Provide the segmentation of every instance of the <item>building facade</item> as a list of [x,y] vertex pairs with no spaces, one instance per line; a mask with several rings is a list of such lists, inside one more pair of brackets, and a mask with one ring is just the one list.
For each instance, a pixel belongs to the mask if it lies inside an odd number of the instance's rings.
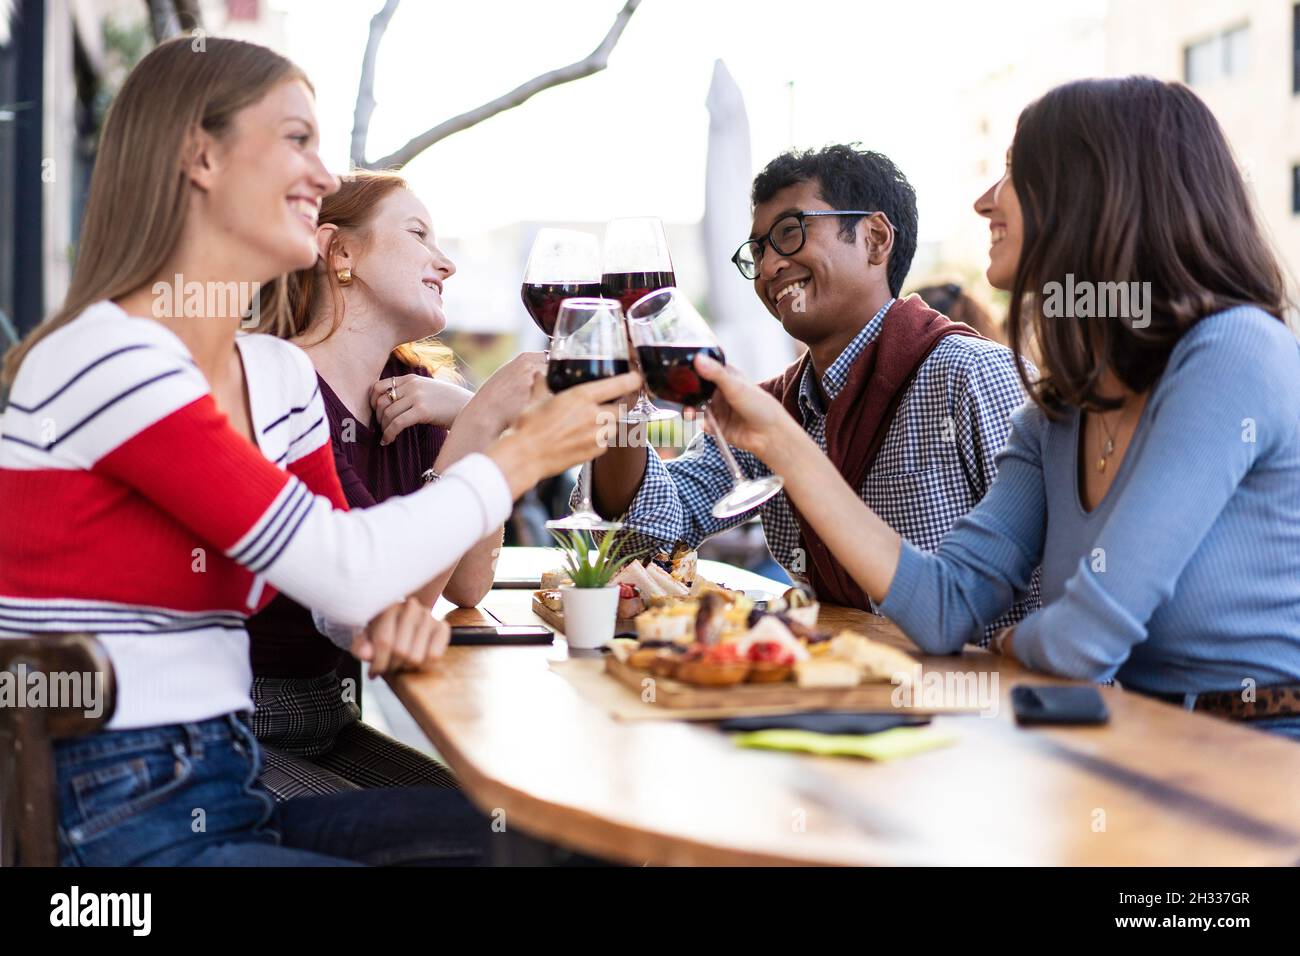
[[1145,0],[1138,2],[1111,2],[1107,18],[1107,70],[1114,75],[1141,73],[1187,83],[1212,109],[1229,139],[1287,275],[1295,301],[1300,273],[1300,3],[1278,0]]

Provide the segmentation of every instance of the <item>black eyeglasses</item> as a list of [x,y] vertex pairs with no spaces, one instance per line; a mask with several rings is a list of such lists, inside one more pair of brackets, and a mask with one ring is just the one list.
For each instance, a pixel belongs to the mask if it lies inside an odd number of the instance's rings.
[[741,244],[731,259],[745,279],[752,280],[757,277],[765,243],[770,245],[779,255],[788,256],[797,253],[806,242],[807,228],[805,220],[809,218],[831,216],[866,216],[875,215],[877,211],[849,210],[813,210],[791,213],[777,220],[765,237],[748,240]]

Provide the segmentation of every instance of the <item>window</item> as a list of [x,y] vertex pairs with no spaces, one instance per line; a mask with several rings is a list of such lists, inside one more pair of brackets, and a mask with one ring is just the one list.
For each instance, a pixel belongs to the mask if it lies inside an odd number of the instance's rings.
[[227,15],[232,20],[258,21],[259,17],[259,0],[227,0]]
[[1243,75],[1248,71],[1250,62],[1250,36],[1248,24],[1244,24],[1216,33],[1209,37],[1184,47],[1184,79],[1190,86],[1206,85]]

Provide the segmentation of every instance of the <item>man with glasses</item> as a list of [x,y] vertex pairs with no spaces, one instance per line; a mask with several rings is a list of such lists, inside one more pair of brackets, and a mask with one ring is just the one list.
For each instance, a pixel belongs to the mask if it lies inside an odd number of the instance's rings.
[[[1011,351],[929,309],[919,297],[898,298],[917,245],[916,195],[901,171],[884,155],[839,144],[815,151],[785,153],[769,163],[753,182],[753,230],[732,259],[770,313],[808,351],[782,375],[762,385],[785,404],[871,508],[915,546],[933,551],[952,524],[985,495],[995,473],[995,460],[1008,437],[1010,413],[1025,400]],[[732,479],[712,437],[701,433],[683,456],[666,464],[650,448],[613,448],[595,463],[593,481],[595,507],[607,516],[625,515],[625,530],[636,533],[638,549],[664,549],[681,539],[692,545],[753,517],[753,513],[725,519],[713,518],[710,507],[731,488]],[[795,580],[812,586],[822,600],[874,610],[870,602],[827,552],[782,493],[758,507],[770,552]],[[1008,616],[992,624],[986,635],[1016,621],[1037,604],[1036,586]],[[770,471],[754,456],[735,449],[735,458],[750,478]]]

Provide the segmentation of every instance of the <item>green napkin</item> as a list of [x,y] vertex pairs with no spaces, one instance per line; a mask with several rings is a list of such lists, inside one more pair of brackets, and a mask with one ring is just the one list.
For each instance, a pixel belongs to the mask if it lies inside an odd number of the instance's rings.
[[738,734],[734,738],[737,745],[743,747],[792,751],[805,751],[820,755],[844,755],[883,760],[919,753],[954,743],[957,736],[927,727],[899,727],[868,735],[833,735],[793,729],[774,729]]

